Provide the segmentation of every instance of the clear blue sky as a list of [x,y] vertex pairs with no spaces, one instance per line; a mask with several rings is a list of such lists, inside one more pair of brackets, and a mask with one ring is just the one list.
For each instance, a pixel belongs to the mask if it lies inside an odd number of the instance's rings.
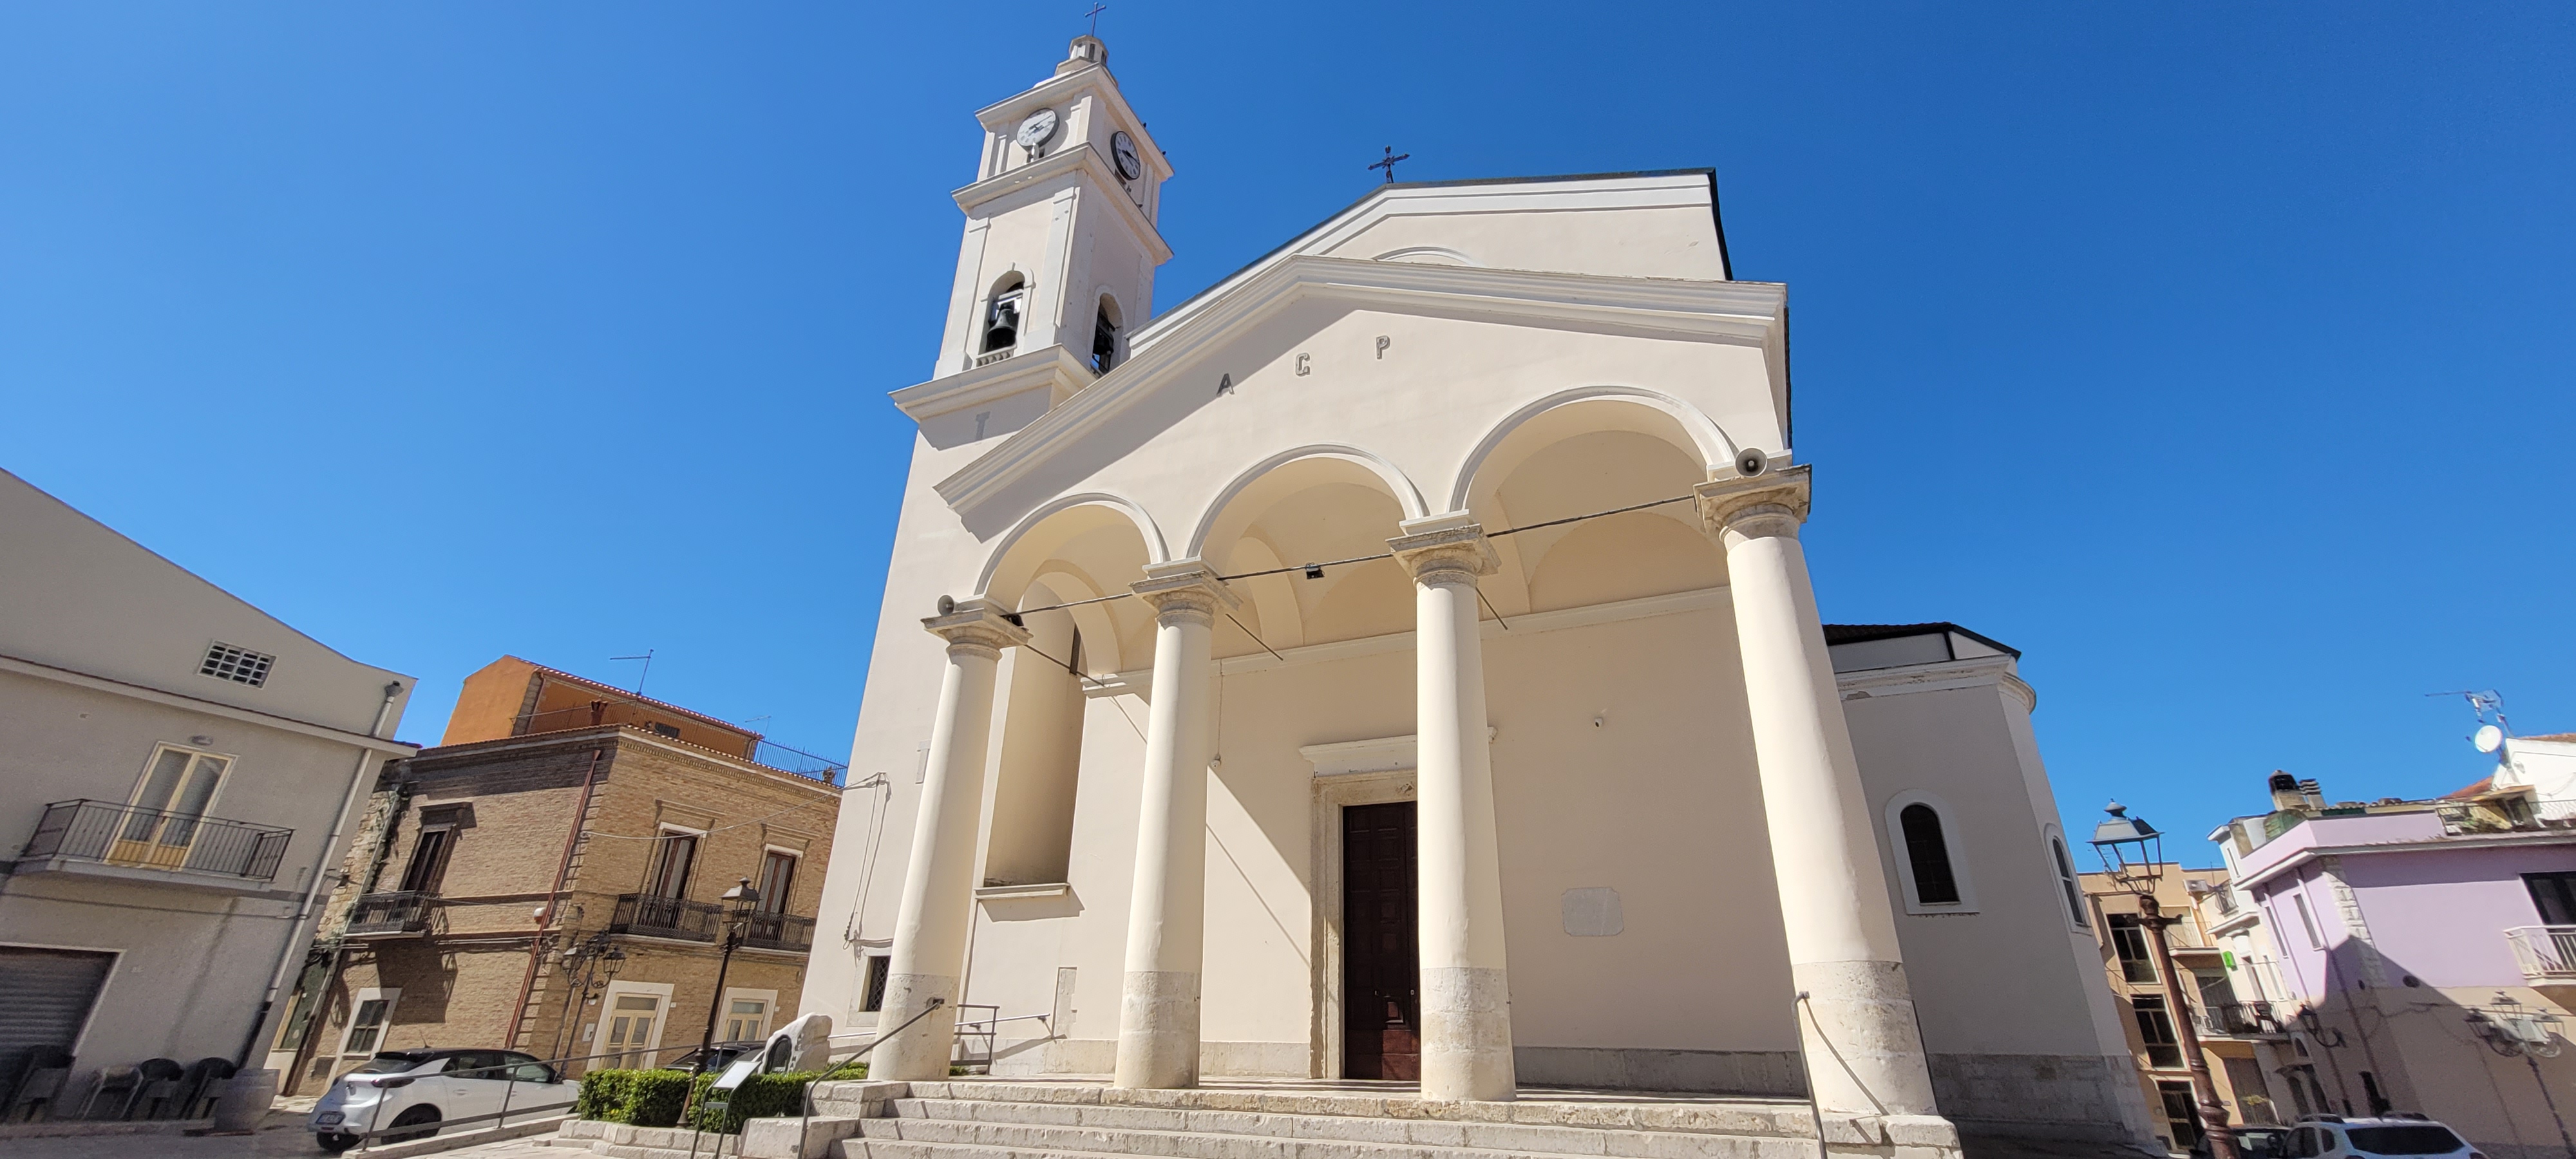
[[[2024,649],[2042,744],[2075,833],[2115,794],[2208,858],[2207,827],[2262,805],[2260,778],[2276,766],[2323,779],[2335,799],[2440,793],[2482,775],[2465,707],[2424,692],[2495,687],[2523,732],[2576,729],[2569,331],[2576,312],[2576,29],[2565,6],[2089,4],[1265,5],[1117,2],[1100,25],[1117,75],[1174,160],[1158,299],[1168,306],[1365,192],[1381,145],[1411,151],[1407,180],[1714,165],[1737,273],[1793,287],[1798,450],[1820,473],[1810,544],[1826,617],[1847,623],[1952,619]],[[932,357],[977,141],[969,111],[1040,79],[1082,24],[1071,1],[1045,4],[13,4],[0,9],[0,464],[351,655],[422,678],[402,735],[434,741],[460,677],[505,651],[610,680],[632,675],[607,657],[657,649],[648,691],[828,754],[847,751],[910,432],[883,394],[921,379]]]

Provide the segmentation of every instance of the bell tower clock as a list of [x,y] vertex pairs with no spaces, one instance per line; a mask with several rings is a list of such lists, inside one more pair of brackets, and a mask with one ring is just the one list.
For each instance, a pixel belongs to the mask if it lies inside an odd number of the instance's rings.
[[935,379],[975,372],[1059,348],[1090,377],[1106,373],[1125,357],[1125,333],[1149,314],[1154,269],[1171,256],[1156,227],[1160,186],[1172,171],[1106,68],[1107,50],[1098,38],[1078,36],[1051,78],[976,113],[984,133],[976,181],[953,195],[967,219]]

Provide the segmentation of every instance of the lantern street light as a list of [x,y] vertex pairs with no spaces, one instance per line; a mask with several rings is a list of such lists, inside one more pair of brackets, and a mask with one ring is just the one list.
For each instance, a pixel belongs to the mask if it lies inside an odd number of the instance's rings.
[[704,1074],[713,1044],[713,1034],[724,1000],[724,985],[733,953],[743,942],[761,897],[748,877],[738,878],[738,885],[719,896],[724,908],[723,946],[719,969],[700,1046],[691,1069],[692,1081],[689,1097],[684,1101],[683,1122],[687,1122],[689,1109],[694,1103],[697,1076]]
[[2129,817],[2125,807],[2113,801],[2105,808],[2110,818],[2098,824],[2090,842],[2112,880],[2136,898],[2140,924],[2149,934],[2197,1100],[2198,1119],[2213,1159],[2239,1159],[2239,1153],[2200,1042],[2169,946],[2166,929],[2183,919],[2163,915],[2154,891],[2162,876],[2161,833],[2143,819]]

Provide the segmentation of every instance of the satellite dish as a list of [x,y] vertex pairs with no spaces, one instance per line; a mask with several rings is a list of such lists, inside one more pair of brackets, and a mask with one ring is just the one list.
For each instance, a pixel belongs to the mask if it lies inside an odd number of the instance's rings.
[[2480,753],[2494,753],[2502,746],[2505,736],[2502,730],[2497,725],[2489,724],[2480,727],[2472,736],[2473,745]]

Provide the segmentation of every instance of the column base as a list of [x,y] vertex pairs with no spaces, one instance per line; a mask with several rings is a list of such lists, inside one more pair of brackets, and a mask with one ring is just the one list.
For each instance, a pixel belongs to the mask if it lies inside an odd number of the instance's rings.
[[1937,1115],[1927,1059],[1902,962],[1862,961],[1792,963],[1793,984],[1810,995],[1798,1013],[1807,1070],[1819,1103],[1825,1110],[1897,1116]]
[[955,1035],[958,978],[943,976],[896,974],[889,976],[878,1020],[879,1033],[899,1027],[926,1008],[931,998],[941,999],[942,1006],[874,1048],[868,1058],[869,1078],[899,1081],[923,1081],[945,1079],[949,1074]]
[[1164,971],[1129,971],[1123,976],[1114,1086],[1127,1088],[1180,1089],[1198,1086],[1200,1033],[1200,975],[1194,972]]
[[1509,999],[1506,971],[1498,968],[1428,967],[1421,970],[1422,1035],[1421,1050],[1422,1098],[1455,1101],[1509,1101],[1516,1098],[1516,1076],[1511,1043]]

